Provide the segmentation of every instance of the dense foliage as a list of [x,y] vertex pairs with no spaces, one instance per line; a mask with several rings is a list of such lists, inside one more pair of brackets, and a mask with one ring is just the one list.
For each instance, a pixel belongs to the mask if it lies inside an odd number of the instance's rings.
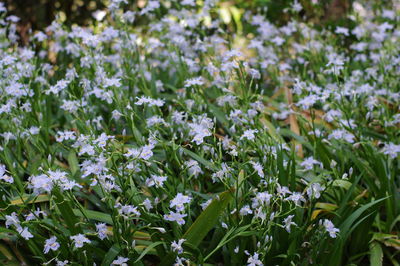
[[[257,12],[213,0],[149,1],[141,8],[131,9],[125,0],[112,0],[106,11],[100,10],[93,15],[96,19],[90,27],[67,26],[56,20],[42,32],[34,32],[28,46],[22,47],[18,44],[17,17],[8,15],[5,7],[0,2],[0,197],[0,263],[11,265],[29,264],[34,265],[264,265],[399,265],[400,193],[400,54],[399,6],[394,3],[354,2],[352,12],[346,16],[347,25],[316,24],[302,19],[303,9],[302,2],[294,1],[283,11],[290,20],[281,24],[269,21],[262,7]],[[310,1],[308,8],[320,9],[318,1]],[[141,25],[132,26],[137,19],[142,21]]]

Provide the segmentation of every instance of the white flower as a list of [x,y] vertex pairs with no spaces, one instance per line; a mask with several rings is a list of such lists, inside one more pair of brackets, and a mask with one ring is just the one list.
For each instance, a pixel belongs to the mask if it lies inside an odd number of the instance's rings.
[[252,199],[252,208],[256,208],[260,205],[267,206],[270,204],[270,201],[272,197],[272,195],[267,192],[260,192],[258,193],[257,193],[255,198]]
[[75,187],[82,188],[82,186],[75,181],[73,180],[63,179],[65,180],[61,180],[63,181],[58,184],[60,185],[62,190],[70,190],[74,188]]
[[63,103],[60,108],[68,112],[72,113],[76,112],[81,105],[81,103],[79,101],[75,100],[76,101],[70,100],[63,100]]
[[188,170],[189,174],[194,176],[197,177],[198,175],[203,173],[203,172],[197,161],[190,159],[192,160],[188,160],[190,161],[185,162],[185,164],[188,168]]
[[287,194],[291,194],[291,192],[288,187],[284,186],[282,188],[278,182],[277,187],[277,193],[280,195],[285,196]]
[[197,78],[187,79],[185,82],[185,87],[190,87],[196,85],[200,86],[204,84],[203,79],[202,77],[195,77]]
[[240,137],[241,141],[244,137],[245,138],[249,140],[254,140],[255,136],[254,134],[259,132],[258,131],[258,130],[249,129],[249,130],[244,131],[243,135]]
[[100,239],[102,240],[106,238],[107,238],[107,230],[108,232],[107,225],[104,223],[99,223],[97,224],[96,225],[96,230]]
[[233,95],[229,94],[227,95],[222,96],[218,98],[217,99],[217,104],[220,106],[224,106],[227,102],[228,104],[228,105],[232,107],[236,105],[237,103],[237,97]]
[[353,143],[354,141],[355,136],[352,134],[342,129],[336,129],[332,131],[332,132],[328,137],[329,140],[334,139],[339,140],[343,140],[349,143]]
[[342,116],[342,112],[338,110],[332,109],[333,110],[329,110],[324,116],[324,118],[327,122],[331,122],[335,120],[335,118],[341,118]]
[[194,136],[193,141],[198,145],[202,144],[203,143],[203,139],[208,136],[211,136],[211,132],[210,129],[213,128],[214,124],[211,119],[206,117],[207,116],[202,116],[195,118],[195,119],[193,123],[189,123],[188,125],[190,129],[189,135]]
[[151,178],[150,178],[146,180],[146,186],[150,187],[155,186],[159,188],[159,187],[163,187],[164,182],[167,180],[167,176],[163,176],[153,175],[152,173]]
[[112,118],[117,121],[119,120],[122,115],[122,113],[121,113],[117,110],[113,110],[112,113]]
[[16,213],[17,212],[13,212],[13,213],[10,214],[12,215],[5,215],[6,220],[5,224],[8,229],[11,225],[12,225],[16,227],[20,227],[20,222],[18,217]]
[[75,247],[78,248],[82,248],[85,243],[91,243],[91,241],[82,234],[77,234],[79,235],[70,236],[70,239],[73,240],[74,244]]
[[305,202],[305,200],[301,193],[299,192],[295,192],[284,200],[288,201],[289,200],[294,202],[297,206],[300,206],[301,202]]
[[165,101],[161,99],[153,99],[149,97],[142,96],[141,98],[137,97],[136,105],[141,105],[148,104],[148,106],[156,106],[160,107],[164,105],[165,103]]
[[264,178],[264,174],[262,165],[258,162],[252,162],[251,160],[250,164],[251,163],[255,171],[256,170],[258,174],[261,178]]
[[29,181],[28,188],[33,188],[34,195],[35,194],[39,194],[45,192],[49,192],[52,190],[53,186],[53,182],[51,178],[44,174],[41,174],[41,175],[29,177]]
[[229,60],[234,57],[239,57],[243,56],[243,53],[240,51],[236,49],[231,49],[233,50],[226,51],[223,55],[223,61],[225,61],[225,62]]
[[310,95],[305,97],[298,101],[297,105],[300,106],[301,106],[302,109],[308,109],[314,105],[319,99],[319,97],[313,94]]
[[235,109],[230,112],[229,117],[228,119],[232,120],[235,124],[241,125],[246,121],[243,117],[243,111],[239,109]]
[[97,144],[99,147],[104,148],[106,145],[108,140],[111,139],[115,139],[113,138],[115,137],[111,136],[106,135],[108,134],[102,133],[98,138],[93,141],[93,143]]
[[184,0],[182,1],[181,2],[182,5],[196,6],[196,4],[195,0]]
[[250,214],[252,214],[253,213],[249,205],[246,205],[242,207],[239,212],[240,215],[243,216]]
[[153,151],[151,150],[155,147],[154,146],[153,144],[149,144],[144,146],[143,146],[141,150],[140,157],[141,158],[144,160],[149,160],[153,155]]
[[158,116],[153,116],[149,118],[146,121],[148,127],[152,127],[152,126],[161,124],[166,125],[167,125],[165,121],[162,117]]
[[179,253],[177,254],[181,254],[183,251],[182,245],[184,241],[187,241],[184,239],[179,239],[178,242],[174,241],[171,243],[171,247],[173,251]]
[[123,154],[127,157],[135,158],[135,159],[139,158],[144,160],[148,160],[153,156],[153,152],[152,149],[154,148],[154,144],[148,144],[138,149],[132,148],[128,149],[127,153]]
[[181,193],[178,193],[174,199],[170,201],[170,208],[176,207],[175,208],[176,210],[180,212],[184,210],[184,204],[190,203],[191,199],[191,197],[190,196],[186,196]]
[[333,53],[332,54],[328,54],[328,64],[326,65],[327,67],[330,66],[331,68],[324,71],[327,73],[332,73],[336,75],[337,75],[341,72],[340,71],[344,69],[344,61],[343,57],[337,54]]
[[52,236],[52,237],[46,240],[43,252],[46,254],[51,250],[55,251],[59,249],[60,245],[57,241],[57,238],[54,236]]
[[324,190],[326,188],[317,183],[313,183],[307,190],[307,194],[310,199],[313,195],[317,200],[320,196],[320,192]]
[[[337,233],[341,232],[340,231],[339,229],[334,227],[333,223],[329,220],[328,219],[324,219],[322,223],[325,228],[325,229],[329,234],[331,238],[336,238]],[[320,223],[321,225],[321,220]]]
[[292,220],[294,216],[295,215],[290,215],[284,219],[284,225],[285,229],[289,234],[291,230],[290,229],[291,225],[295,225],[295,226],[297,225],[293,222],[292,221]]
[[298,0],[295,0],[292,5],[293,6],[291,6],[294,11],[296,12],[300,12],[303,8],[301,4]]
[[153,207],[151,202],[147,197],[143,202],[144,207],[148,210],[146,211],[150,211]]
[[68,265],[69,261],[68,260],[60,261],[56,259],[56,266],[64,266]]
[[21,236],[22,237],[27,240],[30,240],[28,239],[33,238],[33,236],[29,231],[27,227],[21,228],[23,227],[18,227],[17,230]]
[[400,145],[397,145],[393,143],[387,143],[382,150],[383,154],[388,155],[393,159],[395,159],[400,153]]
[[29,221],[36,220],[40,215],[44,215],[42,216],[45,217],[48,215],[45,212],[38,209],[37,210],[32,213],[33,212],[31,212],[25,216],[25,221]]
[[142,15],[152,11],[160,7],[160,3],[157,1],[148,1],[147,5],[146,6],[146,7],[141,10],[140,15]]
[[118,210],[119,214],[127,218],[133,214],[133,216],[139,217],[142,214],[138,211],[138,207],[136,207],[132,205],[122,205],[119,203],[118,203],[113,207],[118,208]]
[[51,192],[51,191],[54,186],[54,184],[58,184],[63,190],[69,190],[76,186],[77,187],[83,187],[77,183],[73,180],[70,180],[66,177],[67,173],[58,170],[54,171],[49,170],[51,171],[48,171],[48,175],[42,174],[37,176],[33,176],[29,177],[29,179],[28,188],[33,189],[33,193],[35,194],[39,194],[45,192]]
[[63,90],[69,85],[70,81],[66,80],[59,80],[54,86],[50,86],[49,90],[45,91],[45,94],[48,95],[51,93],[56,94]]
[[172,265],[177,266],[185,266],[189,264],[189,261],[187,259],[183,258],[181,258],[177,256],[174,264]]
[[183,112],[174,111],[171,118],[174,123],[179,125],[184,123],[184,119],[185,120],[187,115],[185,114],[187,113]]
[[[118,78],[105,78],[103,85],[105,88],[113,86],[118,87],[122,86],[121,85],[120,79]],[[109,30],[112,28],[108,28],[102,33],[105,34],[108,29],[108,32],[110,32]],[[118,35],[118,32],[117,33]]]
[[80,148],[80,150],[78,154],[81,155],[87,154],[91,156],[95,154],[95,151],[93,146],[89,144],[83,144]]
[[232,169],[231,169],[225,162],[221,164],[222,170],[217,171],[217,172],[212,174],[212,178],[213,182],[218,182],[216,181],[221,180],[232,177],[230,173]]
[[259,266],[263,265],[262,261],[259,259],[259,255],[256,251],[256,253],[254,253],[254,255],[249,257],[247,261],[247,265],[250,266]]
[[212,199],[210,199],[205,202],[200,204],[200,205],[203,210],[207,208],[212,201]]
[[237,254],[239,251],[239,246],[236,246],[234,250],[234,254],[235,252]]
[[335,33],[340,34],[342,34],[346,36],[349,36],[349,29],[344,27],[337,26],[335,32]]
[[[248,72],[253,79],[260,79],[261,75],[259,71],[255,69],[250,68]],[[277,37],[276,36],[275,40],[283,40],[284,42],[284,39]],[[278,45],[280,46],[279,43]]]
[[321,162],[320,162],[316,160],[312,157],[309,157],[307,158],[299,165],[305,168],[307,170],[312,170],[314,165],[319,165],[322,169],[323,165]]
[[257,208],[254,211],[254,218],[258,218],[262,220],[263,222],[266,218],[266,214],[263,210],[261,206]]
[[121,256],[118,256],[118,258],[112,262],[112,265],[117,265],[126,266],[129,264],[125,263],[129,261],[129,259]]
[[167,232],[166,231],[164,228],[158,227],[154,227],[154,229],[156,229],[161,233],[163,234]]
[[102,19],[106,16],[107,12],[102,10],[96,10],[96,11],[92,13],[93,18],[94,18],[98,21],[104,20]]
[[13,183],[14,181],[13,177],[10,176],[6,174],[6,167],[2,164],[0,164],[0,180],[3,180],[8,183]]
[[74,140],[76,139],[75,132],[73,131],[67,131],[61,132],[63,131],[58,131],[57,133],[56,140],[57,142],[61,142],[65,140]]
[[185,220],[183,218],[187,216],[187,214],[184,214],[177,212],[176,213],[171,211],[169,214],[165,214],[164,217],[165,220],[170,221],[175,221],[180,225],[181,225],[185,224]]

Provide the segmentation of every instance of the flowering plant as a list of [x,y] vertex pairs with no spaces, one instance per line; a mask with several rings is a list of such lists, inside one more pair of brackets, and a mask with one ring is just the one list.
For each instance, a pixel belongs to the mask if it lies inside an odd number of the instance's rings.
[[[149,1],[141,8],[131,9],[127,0],[112,0],[107,10],[98,11],[95,16],[99,21],[88,27],[68,26],[56,20],[43,31],[35,32],[28,47],[19,47],[16,30],[18,18],[8,14],[4,5],[0,3],[0,234],[0,261],[7,263],[55,265],[209,265],[213,264],[238,265],[336,265],[392,262],[398,265],[399,234],[400,161],[399,22],[399,6],[392,2],[379,5],[354,3],[346,25],[319,27],[304,19],[303,1],[294,1],[283,12],[291,17],[282,26],[271,21],[262,9],[257,13],[212,0]],[[309,1],[317,9],[319,1]]]

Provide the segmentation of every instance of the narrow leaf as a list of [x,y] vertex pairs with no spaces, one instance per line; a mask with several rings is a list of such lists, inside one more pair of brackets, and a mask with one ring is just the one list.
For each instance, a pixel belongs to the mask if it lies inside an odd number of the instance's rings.
[[[232,191],[226,191],[221,193],[218,198],[214,199],[208,206],[199,216],[185,233],[182,238],[186,240],[185,243],[189,244],[194,247],[197,247],[208,233],[215,225],[217,223],[220,216],[224,211],[227,207],[232,198]],[[170,253],[161,261],[160,265],[171,265],[175,257],[176,253]]]
[[373,241],[370,245],[370,265],[373,266],[381,266],[383,261],[383,251],[381,246],[379,242],[375,241]]
[[101,266],[107,266],[111,265],[112,262],[119,253],[121,249],[118,244],[114,244],[109,250],[106,254],[102,262]]
[[157,246],[161,244],[163,244],[163,242],[159,241],[160,242],[155,242],[150,245],[146,247],[138,258],[134,263],[135,263],[141,260],[143,257]]
[[186,232],[183,237],[186,241],[195,246],[198,246],[203,239],[207,234],[216,224],[220,216],[226,208],[232,198],[231,191],[226,191],[220,194],[219,198],[213,200],[210,204],[200,215]]

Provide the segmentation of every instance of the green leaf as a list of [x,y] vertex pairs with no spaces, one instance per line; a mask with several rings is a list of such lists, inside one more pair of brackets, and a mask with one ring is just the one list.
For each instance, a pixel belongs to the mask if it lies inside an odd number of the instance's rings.
[[212,114],[216,117],[218,122],[220,122],[225,131],[229,133],[229,134],[231,133],[229,127],[228,128],[229,123],[225,116],[225,113],[223,112],[216,106],[211,103],[207,103],[207,104],[209,108],[212,112]]
[[383,258],[383,251],[381,246],[379,242],[375,241],[373,241],[370,245],[370,265],[373,266],[382,266]]
[[338,179],[333,181],[333,186],[341,187],[347,190],[352,186],[352,183],[346,180],[340,179]]
[[376,200],[369,203],[363,206],[358,209],[352,214],[341,224],[340,229],[341,238],[344,242],[345,241],[347,237],[355,227],[353,226],[355,222],[359,220],[361,215],[367,210],[375,205],[380,202],[386,199],[387,198],[381,198],[383,199]]
[[317,202],[315,205],[315,208],[317,208],[329,211],[333,211],[337,209],[339,207],[336,204],[328,203]]
[[343,196],[341,203],[338,205],[340,206],[337,212],[340,216],[345,209],[350,198],[358,183],[363,175],[361,173],[360,175],[356,177],[351,186],[347,191],[347,192],[344,197]]
[[373,207],[373,206],[386,199],[387,198],[381,198],[381,199],[373,201],[359,208],[355,211],[342,222],[339,228],[340,230],[340,237],[336,239],[334,251],[333,249],[331,253],[333,255],[326,257],[325,264],[328,265],[340,265],[341,263],[344,244],[350,235],[353,230],[364,221],[373,213],[367,215],[361,216],[364,212]]
[[214,199],[210,204],[200,215],[186,232],[183,237],[188,242],[197,247],[203,239],[207,234],[216,224],[220,216],[226,208],[232,198],[231,191],[225,191],[219,195],[219,199]]
[[282,143],[284,142],[283,139],[280,134],[279,135],[274,125],[268,120],[266,116],[265,116],[259,120],[263,123],[263,125],[267,127],[269,135],[278,143]]
[[139,261],[148,253],[157,246],[161,244],[163,244],[163,242],[159,241],[157,242],[155,242],[148,246],[134,262],[135,263]]
[[[215,225],[218,221],[221,215],[226,209],[232,198],[233,191],[229,190],[220,194],[218,198],[214,199],[207,207],[199,216],[185,233],[182,238],[186,240],[185,242],[195,247],[197,247],[208,233]],[[169,253],[166,258],[162,261],[160,265],[171,265],[176,254],[174,253]]]
[[392,231],[395,225],[399,222],[400,222],[400,215],[398,215],[394,220],[390,226],[390,230],[388,231]]
[[181,148],[185,154],[191,157],[195,160],[202,164],[208,168],[214,171],[218,171],[218,168],[210,162],[201,157],[195,153],[185,148],[181,147]]
[[72,175],[74,175],[80,170],[79,165],[77,157],[74,151],[71,151],[68,155],[67,159],[69,164]]
[[112,262],[119,253],[121,249],[118,244],[114,244],[109,250],[106,254],[102,262],[101,266],[107,266],[111,265]]
[[248,236],[256,234],[256,232],[252,231],[245,231],[252,225],[248,224],[250,225],[243,226],[239,228],[231,228],[222,238],[218,244],[204,259],[205,262],[208,258],[209,258],[218,250],[229,242],[236,238],[236,237],[243,236]]
[[17,196],[11,199],[10,205],[17,205],[30,204],[35,203],[46,202],[50,200],[50,196],[46,194],[34,195],[29,194],[25,194],[20,197],[21,196]]
[[[85,210],[73,209],[73,212],[76,216],[81,217],[87,217],[87,218],[102,222],[104,222],[108,224],[113,225],[113,221],[110,215],[96,211],[90,210]],[[85,213],[83,214],[82,215],[82,210]]]
[[62,193],[57,189],[53,189],[53,193],[55,196],[55,201],[57,205],[58,209],[66,224],[71,233],[74,234],[81,233],[82,231],[79,225],[78,220],[78,219],[72,209],[69,201],[63,197]]

